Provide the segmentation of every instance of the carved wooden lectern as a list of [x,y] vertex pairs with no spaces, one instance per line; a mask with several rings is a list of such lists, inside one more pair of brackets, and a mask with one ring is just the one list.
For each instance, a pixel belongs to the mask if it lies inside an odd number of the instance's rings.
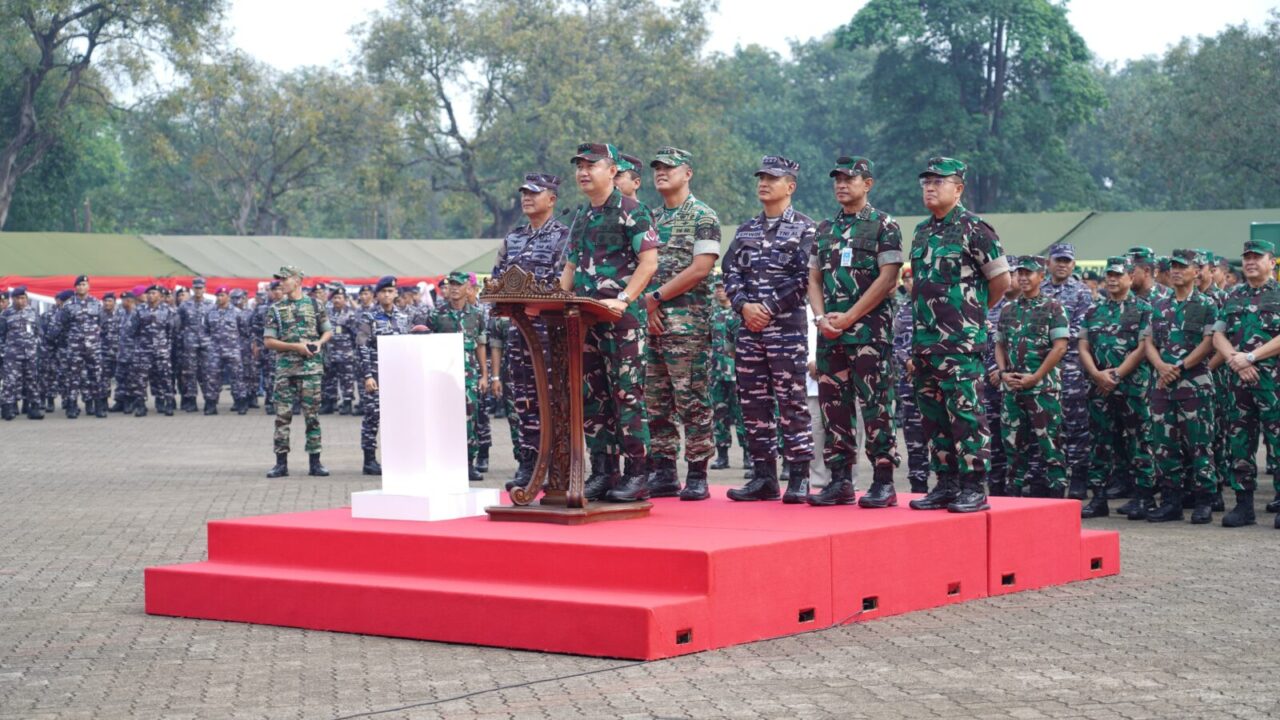
[[[510,490],[513,506],[492,506],[485,509],[492,520],[546,522],[564,524],[581,524],[600,521],[629,519],[648,515],[650,502],[613,503],[587,502],[584,496],[585,445],[584,440],[582,347],[587,327],[593,323],[617,321],[622,315],[597,300],[579,297],[556,286],[537,280],[533,275],[514,265],[486,282],[479,299],[493,305],[493,313],[510,318],[528,345],[535,372],[541,431],[538,459],[529,486]],[[545,323],[548,345],[546,349],[529,313],[536,313]],[[549,372],[557,373],[553,381]]]

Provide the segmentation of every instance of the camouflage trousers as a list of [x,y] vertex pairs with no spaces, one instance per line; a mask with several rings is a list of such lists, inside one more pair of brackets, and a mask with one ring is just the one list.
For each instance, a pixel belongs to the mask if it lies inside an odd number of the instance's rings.
[[148,383],[153,397],[168,397],[172,392],[172,369],[168,347],[155,351],[143,348],[136,348],[133,353],[131,361],[133,380],[131,384],[137,393],[137,397],[145,398]]
[[3,371],[0,384],[0,403],[10,404],[22,401],[31,404],[40,403],[40,393],[37,358],[33,356],[23,356],[14,354],[3,357]]
[[178,382],[181,396],[186,399],[196,398],[197,390],[201,391],[206,402],[217,397],[217,388],[213,376],[207,371],[212,362],[212,353],[209,340],[192,337],[184,338]]
[[733,436],[736,430],[739,446],[745,449],[747,445],[746,433],[740,404],[738,400],[736,382],[732,380],[718,379],[711,382],[710,394],[713,410],[713,438],[715,446],[719,448],[727,448],[731,446]]
[[598,323],[589,327],[585,335],[583,351],[583,408],[586,443],[589,451],[625,455],[631,459],[647,456],[650,440],[645,395],[645,373],[644,350],[646,329],[619,329],[608,323]]
[[1034,486],[1042,475],[1031,475],[1031,458],[1036,452],[1043,463],[1045,481],[1049,488],[1065,487],[1067,474],[1066,458],[1062,446],[1063,438],[1061,432],[1063,413],[1058,392],[1050,390],[1032,392],[1004,392],[1004,410],[1001,418],[1005,452],[1008,460],[1010,478],[1015,486],[1023,487],[1029,479]]
[[259,384],[268,399],[270,398],[274,390],[275,380],[275,369],[276,361],[275,352],[268,350],[263,346],[259,345],[259,352],[257,360],[257,365]]
[[117,364],[118,350],[117,353],[108,355],[105,352],[102,357],[101,382],[101,393],[100,397],[104,398],[110,395],[113,382],[117,375]]
[[252,354],[252,343],[244,340],[241,344],[242,372],[242,376],[245,388],[249,397],[256,397],[259,390],[258,386],[259,382],[258,368]]
[[1149,396],[1151,415],[1149,438],[1156,475],[1162,490],[1180,489],[1216,491],[1216,483],[1212,463],[1212,437],[1213,433],[1212,390],[1209,386],[1198,388],[1184,382],[1171,389],[1152,388]]
[[1088,404],[1090,384],[1084,376],[1080,365],[1078,352],[1072,351],[1064,357],[1060,367],[1062,386],[1060,397],[1062,408],[1062,424],[1063,446],[1066,458],[1068,476],[1074,480],[1086,481],[1091,463],[1092,453]]
[[[1229,425],[1227,418],[1232,400],[1231,377],[1234,373],[1224,364],[1213,371],[1214,389],[1212,395],[1215,421],[1214,425],[1213,454],[1215,473],[1221,486],[1228,483],[1233,471],[1228,441],[1229,433]],[[1268,456],[1268,465],[1272,459]],[[1270,473],[1272,468],[1268,467]]]
[[[503,351],[504,372],[508,373],[509,381],[504,383],[504,393],[510,400],[514,413],[508,412],[508,422],[513,428],[513,436],[518,435],[519,443],[513,442],[513,446],[531,451],[539,450],[541,429],[536,379],[530,347],[514,323],[508,331]],[[539,336],[542,349],[549,347],[545,323],[535,318],[534,327]],[[550,368],[548,382],[553,383],[559,379],[552,380]]]
[[328,351],[322,387],[322,400],[336,403],[342,401],[350,402],[354,400],[356,382],[354,357],[348,353]]
[[132,365],[132,352],[121,352],[117,359],[115,374],[117,397],[133,398],[143,396],[143,389],[139,388],[135,381]]
[[808,408],[806,387],[807,359],[807,338],[803,331],[790,333],[755,333],[743,327],[739,333],[735,356],[738,394],[747,433],[749,453],[754,461],[774,461],[778,453],[778,434],[781,429],[783,459],[790,463],[811,462],[814,458],[812,420]]
[[979,396],[979,387],[985,372],[981,357],[969,354],[915,354],[914,359],[915,371],[912,376],[916,400],[922,419],[923,432],[931,444],[931,469],[940,477],[956,477],[965,473],[976,473],[984,476],[989,471],[991,438]]
[[93,400],[106,397],[108,385],[103,382],[102,363],[99,346],[81,341],[68,348],[65,372],[65,388],[64,397],[71,403],[78,399]]
[[477,377],[475,402],[473,408],[473,423],[475,427],[476,443],[478,448],[490,448],[492,443],[491,419],[487,411],[489,393],[487,388],[481,388]]
[[[362,401],[362,414],[360,438],[360,446],[362,450],[376,450],[378,442],[378,436],[380,428],[380,394],[377,390],[373,392],[365,392]],[[373,379],[377,380],[376,372]]]
[[894,422],[894,382],[891,364],[891,347],[886,344],[853,344],[826,342],[820,338],[817,351],[818,394],[825,434],[824,463],[832,468],[856,465],[859,449],[857,445],[857,412],[861,410],[865,434],[865,453],[872,466],[887,458],[895,468],[900,462],[896,441],[896,428]]
[[913,484],[927,484],[929,473],[929,456],[927,439],[924,433],[922,421],[915,397],[915,392],[911,383],[899,381],[896,390],[898,425],[902,428],[907,454],[908,476],[909,482]]
[[644,391],[646,407],[649,412],[650,452],[651,456],[674,460],[680,456],[681,428],[685,441],[684,459],[690,463],[706,460],[714,455],[713,432],[713,414],[708,384],[709,334],[648,335],[645,351],[646,378]]
[[1154,486],[1153,463],[1151,452],[1152,410],[1149,397],[1128,395],[1113,391],[1105,396],[1093,391],[1089,397],[1090,432],[1093,443],[1093,452],[1088,475],[1088,486],[1102,488],[1115,476],[1133,478],[1139,487],[1150,488]]
[[208,354],[208,364],[205,370],[206,386],[212,388],[212,394],[206,392],[205,397],[206,402],[212,401],[215,405],[219,401],[224,373],[228,375],[232,399],[238,400],[247,396],[248,392],[244,382],[243,367],[239,344],[230,347],[212,348]]
[[480,445],[476,418],[479,398],[478,388],[479,382],[479,376],[478,369],[473,367],[474,363],[468,361],[464,376],[465,414],[468,458],[473,461],[477,456]]
[[[1231,399],[1226,409],[1226,423],[1228,427],[1228,446],[1232,464],[1230,478],[1233,489],[1255,491],[1257,484],[1256,454],[1260,435],[1266,448],[1269,462],[1280,455],[1280,394],[1270,368],[1260,369],[1261,382],[1251,386],[1242,384],[1237,377],[1233,377],[1231,383]],[[1280,495],[1280,478],[1273,475],[1273,486]]]
[[[988,482],[1003,484],[1008,478],[1008,460],[1003,440],[1004,434],[1004,426],[1001,416],[1003,411],[1004,393],[1000,389],[992,387],[988,380],[984,377],[982,381],[982,393],[984,412],[990,434],[993,439],[990,449],[991,462],[987,477]],[[1030,471],[1034,473],[1042,473],[1043,469],[1037,459],[1031,462]]]
[[277,376],[273,394],[273,399],[276,406],[276,414],[274,436],[274,453],[285,454],[290,451],[290,433],[294,402],[300,400],[305,424],[305,449],[308,454],[316,454],[321,452],[321,429],[318,411],[321,397],[322,376],[318,374],[296,376]]

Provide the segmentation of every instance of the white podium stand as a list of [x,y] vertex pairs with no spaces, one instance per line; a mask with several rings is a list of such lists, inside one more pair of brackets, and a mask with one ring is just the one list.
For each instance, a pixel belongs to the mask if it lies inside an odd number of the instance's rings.
[[463,346],[462,334],[437,334],[385,336],[378,337],[382,463],[382,489],[352,493],[352,517],[361,518],[411,520],[443,520],[484,514],[484,507],[500,504],[500,490],[493,488],[471,488],[468,481]]

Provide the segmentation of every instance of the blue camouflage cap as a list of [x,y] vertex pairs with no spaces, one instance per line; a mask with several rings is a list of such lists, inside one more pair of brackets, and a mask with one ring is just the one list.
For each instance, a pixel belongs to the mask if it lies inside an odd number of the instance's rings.
[[397,281],[396,277],[388,275],[380,278],[377,282],[374,288],[374,292],[380,292],[384,289],[390,288],[395,290]]
[[1076,255],[1074,246],[1070,243],[1066,242],[1054,243],[1049,249],[1048,258],[1053,259],[1064,257],[1074,260]]
[[539,193],[545,191],[557,192],[562,180],[558,176],[547,173],[529,173],[524,176],[524,182],[519,188],[520,191],[526,191],[532,193]]
[[75,295],[75,291],[67,289],[59,292],[55,297],[56,300],[65,302]]
[[202,277],[195,277],[192,281],[191,285],[193,289],[198,288],[202,289],[206,287],[206,280]]
[[770,156],[764,156],[761,160],[760,167],[754,174],[758,176],[766,174],[776,177],[781,177],[786,176],[797,177],[800,169],[800,164],[796,162],[779,155],[772,155]]
[[107,292],[102,296],[102,300],[113,299],[113,301],[116,297],[114,292]]
[[11,299],[15,299],[20,296],[24,296],[27,295],[27,290],[26,286],[16,286],[9,291],[8,295]]

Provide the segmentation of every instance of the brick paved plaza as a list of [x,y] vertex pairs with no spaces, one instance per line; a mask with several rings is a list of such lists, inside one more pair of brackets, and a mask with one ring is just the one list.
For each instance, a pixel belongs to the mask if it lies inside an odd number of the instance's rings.
[[[1214,526],[1153,525],[1114,518],[1086,523],[1089,528],[1122,529],[1123,573],[1117,577],[1033,591],[647,664],[144,615],[143,567],[204,560],[206,520],[344,506],[351,492],[379,485],[359,473],[358,418],[324,417],[328,478],[307,478],[303,453],[293,455],[294,477],[269,482],[271,419],[260,414],[240,417],[224,415],[63,420],[0,423],[0,718],[472,718],[872,718],[925,717],[1040,718],[1274,718],[1280,715],[1280,534],[1263,513],[1258,527],[1229,530]],[[513,471],[505,421],[494,420],[493,486]],[[712,483],[741,483],[740,454],[734,449],[734,470],[713,472]],[[797,512],[859,512],[852,509],[797,508]],[[1259,492],[1259,509],[1272,495]]]

